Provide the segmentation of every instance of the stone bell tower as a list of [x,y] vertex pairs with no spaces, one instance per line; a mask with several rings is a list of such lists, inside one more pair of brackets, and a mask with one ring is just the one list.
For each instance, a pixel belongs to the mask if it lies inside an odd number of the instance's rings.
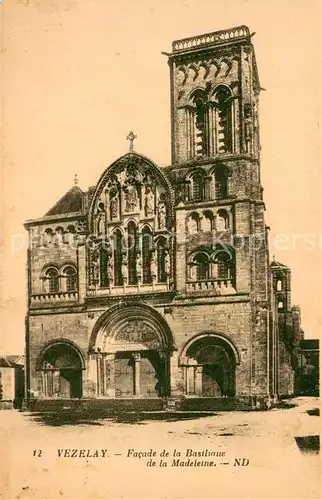
[[257,100],[260,88],[254,51],[249,30],[245,25],[231,29],[172,42],[173,51],[169,58],[171,73],[172,133],[172,164],[181,164],[193,161],[203,161],[245,155],[253,159],[258,158],[259,144]]
[[260,178],[260,153],[258,111],[258,101],[260,86],[252,38],[247,26],[239,26],[234,28],[174,41],[168,59],[171,87],[172,162],[170,169],[176,193],[175,217],[176,223],[175,254],[176,258],[175,285],[178,294],[191,302],[191,307],[206,296],[214,305],[210,314],[205,313],[205,330],[220,331],[236,343],[243,342],[244,361],[240,366],[239,381],[244,380],[252,395],[267,395],[269,390],[269,352],[270,348],[269,313],[271,302],[267,229],[264,218],[265,209]]

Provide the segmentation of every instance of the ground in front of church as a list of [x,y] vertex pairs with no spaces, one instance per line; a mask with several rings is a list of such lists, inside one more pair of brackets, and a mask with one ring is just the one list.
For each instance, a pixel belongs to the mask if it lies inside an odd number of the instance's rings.
[[312,397],[303,397],[284,401],[283,407],[264,412],[219,412],[213,415],[201,414],[168,414],[165,420],[164,415],[146,414],[131,418],[127,415],[107,419],[71,417],[70,421],[60,421],[53,415],[51,419],[43,415],[7,410],[0,413],[2,433],[2,455],[5,459],[2,475],[5,486],[3,498],[12,499],[104,499],[132,498],[153,500],[166,498],[177,499],[311,499],[320,498],[319,415],[319,399]]

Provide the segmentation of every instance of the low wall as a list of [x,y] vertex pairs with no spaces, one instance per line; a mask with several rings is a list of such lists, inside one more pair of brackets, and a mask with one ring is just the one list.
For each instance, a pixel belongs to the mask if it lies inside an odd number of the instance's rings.
[[30,400],[28,405],[24,408],[34,412],[48,412],[89,411],[98,412],[102,411],[105,414],[111,414],[119,412],[143,412],[178,411],[182,412],[219,411],[237,411],[266,410],[272,407],[272,402],[266,396],[258,397],[247,397],[223,398],[187,398],[183,397],[173,398],[138,399],[134,398],[130,399],[73,399],[69,400],[57,399],[36,399]]

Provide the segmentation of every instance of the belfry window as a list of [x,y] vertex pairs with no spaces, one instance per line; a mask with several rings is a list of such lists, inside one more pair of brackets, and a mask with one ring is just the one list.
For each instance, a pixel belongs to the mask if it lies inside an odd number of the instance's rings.
[[217,265],[217,278],[220,279],[232,279],[233,277],[233,263],[231,255],[227,252],[222,251],[216,255],[216,257],[215,261]]
[[194,100],[195,108],[195,157],[202,156],[207,154],[207,109],[205,101],[201,96],[197,96]]
[[212,108],[211,119],[213,131],[213,140],[214,138],[213,148],[215,154],[228,153],[232,152],[233,148],[232,113],[232,94],[230,88],[223,85],[218,85],[211,97]]
[[209,136],[208,126],[209,122],[208,117],[208,106],[206,94],[203,90],[197,89],[191,96],[189,104],[185,110],[185,119],[187,158],[189,159],[201,157],[207,155],[209,151],[208,145],[209,141]]
[[209,279],[209,259],[207,255],[202,253],[198,253],[194,258],[194,262],[196,266],[196,277],[197,281]]
[[204,198],[204,181],[203,177],[201,173],[197,173],[193,175],[192,180],[192,200],[195,201],[202,201]]
[[70,266],[66,268],[65,268],[64,272],[66,279],[66,291],[69,292],[73,292],[77,290],[77,273],[74,267]]
[[220,166],[216,167],[215,174],[215,196],[216,200],[227,198],[228,194],[227,172],[226,168],[223,166],[218,165]]
[[59,292],[59,278],[58,271],[55,269],[49,269],[46,274],[46,278],[48,279],[48,292],[51,293],[55,293]]

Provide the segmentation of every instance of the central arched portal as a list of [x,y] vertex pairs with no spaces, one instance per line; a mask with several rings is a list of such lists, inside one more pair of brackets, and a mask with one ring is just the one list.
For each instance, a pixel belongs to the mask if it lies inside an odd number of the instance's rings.
[[133,398],[131,397],[151,398],[166,397],[169,393],[169,357],[172,345],[172,336],[169,328],[163,317],[156,311],[148,306],[140,304],[116,306],[102,315],[95,326],[92,334],[90,347],[93,354],[91,355],[96,364],[97,380],[97,397]]

